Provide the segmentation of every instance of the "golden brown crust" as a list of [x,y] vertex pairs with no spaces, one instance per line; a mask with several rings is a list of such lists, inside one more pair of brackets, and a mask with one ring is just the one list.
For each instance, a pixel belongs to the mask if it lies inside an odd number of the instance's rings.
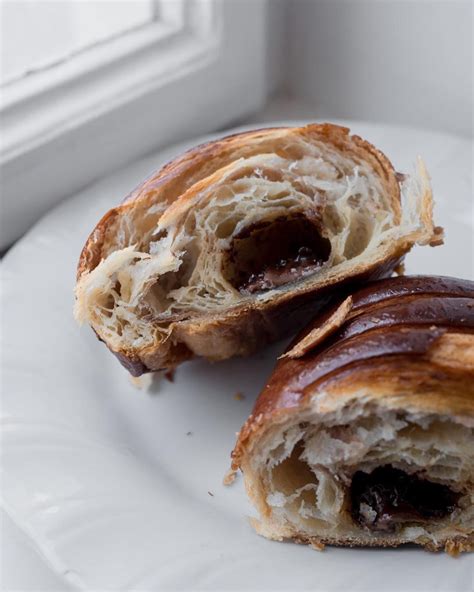
[[102,258],[102,246],[105,240],[107,229],[113,226],[114,222],[119,214],[119,207],[110,210],[103,216],[89,236],[81,252],[77,268],[76,278],[78,281],[83,274],[94,269],[100,262]]
[[254,436],[277,418],[305,405],[318,390],[325,393],[324,405],[329,409],[343,395],[350,396],[369,383],[372,390],[371,396],[393,405],[408,406],[435,413],[447,413],[463,416],[474,415],[474,282],[439,276],[403,276],[378,281],[353,294],[350,314],[346,314],[342,325],[332,324],[333,316],[339,305],[315,318],[289,346],[290,352],[316,327],[322,328],[329,322],[331,331],[325,332],[325,340],[316,342],[314,351],[308,350],[299,358],[283,357],[278,362],[267,384],[257,399],[253,412],[241,430],[233,455],[233,468],[238,468],[249,442]]
[[[394,169],[388,159],[376,148],[358,136],[350,136],[348,128],[327,124],[314,124],[299,128],[271,128],[244,132],[198,146],[172,161],[150,177],[129,195],[124,202],[106,213],[89,237],[81,253],[77,273],[78,281],[97,267],[100,262],[118,248],[117,239],[123,218],[128,216],[127,226],[131,226],[146,213],[147,228],[154,228],[159,220],[179,215],[200,190],[210,186],[214,174],[238,159],[273,150],[278,154],[274,144],[283,139],[303,137],[327,143],[346,153],[369,164],[383,184],[385,193],[390,199],[395,222],[399,221],[401,216],[400,189]],[[223,359],[235,355],[249,355],[267,343],[286,336],[299,329],[309,313],[313,314],[333,296],[347,285],[388,276],[399,266],[406,253],[418,238],[407,238],[392,246],[375,263],[365,264],[359,261],[347,278],[331,278],[316,285],[308,283],[294,291],[282,291],[270,301],[258,300],[231,309],[172,322],[167,329],[167,338],[156,343],[137,348],[111,346],[104,337],[107,345],[132,374],[138,375],[144,372],[174,367],[183,361],[197,355],[212,359]],[[423,197],[425,204],[422,212],[423,244],[440,238],[435,234],[431,217],[431,194],[428,190]],[[140,250],[139,237],[134,239],[135,249]],[[130,246],[126,241],[120,247]],[[154,205],[152,213],[147,212]]]

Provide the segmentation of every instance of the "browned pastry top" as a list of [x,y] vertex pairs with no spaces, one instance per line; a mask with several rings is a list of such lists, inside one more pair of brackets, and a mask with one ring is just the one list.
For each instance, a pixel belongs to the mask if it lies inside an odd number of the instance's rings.
[[375,281],[314,319],[292,343],[279,361],[267,384],[258,397],[254,410],[241,432],[234,456],[234,465],[238,466],[238,458],[251,434],[260,428],[269,418],[303,404],[310,394],[329,389],[337,396],[360,385],[381,385],[385,391],[403,397],[425,394],[438,407],[440,398],[444,397],[455,411],[472,413],[472,403],[474,399],[474,282],[455,278],[428,276],[407,276]]

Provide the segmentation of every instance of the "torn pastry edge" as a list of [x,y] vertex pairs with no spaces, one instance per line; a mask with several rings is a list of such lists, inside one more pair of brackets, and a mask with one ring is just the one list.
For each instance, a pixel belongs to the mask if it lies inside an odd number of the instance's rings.
[[302,357],[309,351],[315,347],[331,334],[341,327],[352,309],[353,303],[352,297],[348,296],[329,317],[322,325],[313,329],[291,349],[277,358],[282,359],[286,358],[295,359]]

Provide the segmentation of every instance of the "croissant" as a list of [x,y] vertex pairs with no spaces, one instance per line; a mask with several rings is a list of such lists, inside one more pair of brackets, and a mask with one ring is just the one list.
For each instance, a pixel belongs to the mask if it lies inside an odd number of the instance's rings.
[[292,539],[321,548],[325,544],[351,546],[396,546],[411,542],[434,551],[443,548],[452,554],[474,548],[474,282],[444,277],[413,276],[380,280],[348,297],[328,312],[316,318],[281,358],[240,433],[233,455],[233,470],[242,469],[248,494],[261,515],[254,525],[259,533],[271,539]]
[[413,177],[400,176],[381,152],[343,127],[325,124],[294,128],[272,128],[241,133],[200,146],[175,159],[143,183],[122,203],[105,214],[87,240],[78,263],[75,315],[79,323],[87,322],[133,375],[172,367],[196,355],[218,360],[251,353],[264,345],[299,329],[310,311],[316,311],[341,284],[389,276],[414,244],[441,244],[443,230],[433,226],[431,189],[422,161]]

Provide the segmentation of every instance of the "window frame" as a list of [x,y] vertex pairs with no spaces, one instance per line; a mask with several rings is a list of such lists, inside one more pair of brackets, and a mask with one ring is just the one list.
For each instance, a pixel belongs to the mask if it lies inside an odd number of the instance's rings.
[[[5,45],[4,52],[14,54],[17,47],[28,45],[32,36],[30,51],[41,54],[32,58],[32,54],[27,52],[33,62],[25,61],[13,68],[7,67],[7,72],[0,82],[0,87],[10,86],[24,79],[33,80],[39,72],[49,71],[60,64],[69,63],[72,59],[74,63],[78,55],[87,54],[99,47],[106,45],[148,25],[155,24],[159,19],[163,20],[160,7],[166,0],[136,0],[146,5],[147,17],[136,20],[125,24],[124,18],[129,19],[135,8],[135,0],[67,0],[63,3],[56,0],[45,0],[31,2],[31,0],[5,0],[0,7],[0,21],[3,25],[2,29],[9,28],[8,34],[13,35],[9,40],[15,39],[13,46]],[[125,7],[121,20],[121,24],[112,28],[105,22],[101,22],[102,33],[86,36],[87,40],[78,41],[84,26],[92,19],[96,20],[107,15],[112,10]],[[43,53],[41,46],[47,34],[50,38],[52,31],[60,31],[60,37],[70,31],[76,39],[69,41],[69,45],[56,45],[54,52],[51,48],[47,54]],[[25,23],[26,29],[20,33],[17,28],[20,20]],[[35,18],[42,12],[42,22],[35,23]],[[8,20],[8,15],[13,17],[13,23]],[[39,25],[39,36],[35,32]],[[60,21],[64,17],[67,22]],[[48,22],[48,30],[44,29]],[[25,37],[29,42],[25,45]],[[89,23],[94,27],[94,23]]]
[[[29,228],[44,212],[67,196],[106,174],[143,155],[168,143],[193,135],[214,130],[259,108],[266,98],[265,53],[265,16],[267,0],[178,0],[171,2],[157,0],[156,21],[77,54],[70,59],[24,77],[0,89],[0,113],[2,132],[0,151],[0,173],[2,216],[1,248],[8,246]],[[241,30],[245,30],[245,43],[241,43]]]

